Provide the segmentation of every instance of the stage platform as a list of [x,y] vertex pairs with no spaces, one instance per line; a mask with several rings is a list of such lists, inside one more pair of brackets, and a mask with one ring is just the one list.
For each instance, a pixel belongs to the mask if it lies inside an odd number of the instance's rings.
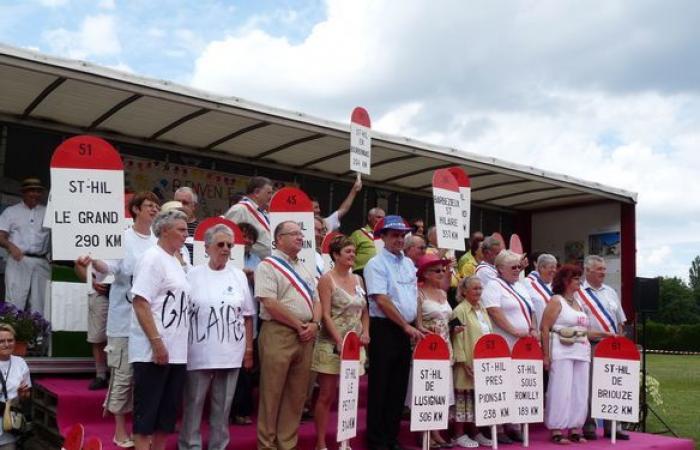
[[[86,388],[90,380],[70,378],[45,378],[35,380],[36,393],[37,397],[35,402],[39,405],[41,425],[47,428],[55,427],[54,431],[63,430],[79,421],[85,426],[86,437],[97,436],[101,438],[106,450],[118,449],[112,442],[113,424],[111,417],[103,417],[101,405],[106,391],[90,391]],[[586,449],[642,450],[647,449],[678,450],[693,450],[695,446],[692,440],[649,434],[631,433],[632,439],[628,441],[619,441],[614,445],[601,436],[598,440],[584,444]],[[254,424],[241,426],[234,425],[230,426],[231,440],[228,448],[233,449],[254,450],[256,446],[256,430]],[[352,450],[362,450],[366,449],[363,437],[365,432],[366,394],[366,377],[361,384],[361,397],[358,421],[358,437],[351,441]],[[549,443],[547,430],[541,425],[531,426],[531,436],[530,449],[561,449],[562,446]],[[314,450],[315,432],[313,421],[302,422],[299,432],[299,450]],[[419,449],[418,434],[409,432],[409,421],[403,421],[400,442],[408,449]],[[337,448],[333,432],[327,432],[327,441],[330,450]],[[167,450],[177,449],[176,434],[169,438]],[[336,418],[334,414],[329,422],[334,431]],[[498,446],[500,448],[518,448],[518,444]],[[203,432],[206,443],[206,420]],[[578,445],[572,444],[568,448],[574,448]]]

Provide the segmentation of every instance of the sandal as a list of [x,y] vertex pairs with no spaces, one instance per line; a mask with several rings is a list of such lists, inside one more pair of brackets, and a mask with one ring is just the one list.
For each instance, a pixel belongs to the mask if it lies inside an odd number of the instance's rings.
[[571,441],[562,434],[553,434],[551,437],[551,441],[556,444],[561,445],[567,445],[571,443]]
[[578,443],[584,443],[588,442],[586,438],[581,434],[579,433],[574,432],[570,433],[568,438],[571,442]]

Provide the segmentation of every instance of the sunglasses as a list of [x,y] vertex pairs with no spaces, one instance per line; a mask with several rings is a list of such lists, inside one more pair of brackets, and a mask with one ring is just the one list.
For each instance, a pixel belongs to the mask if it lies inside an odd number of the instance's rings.
[[513,265],[515,266],[510,266],[509,269],[512,270],[520,270],[520,266],[518,265]]
[[222,248],[226,247],[229,249],[231,249],[233,245],[232,243],[226,242],[220,242],[216,244],[218,248]]

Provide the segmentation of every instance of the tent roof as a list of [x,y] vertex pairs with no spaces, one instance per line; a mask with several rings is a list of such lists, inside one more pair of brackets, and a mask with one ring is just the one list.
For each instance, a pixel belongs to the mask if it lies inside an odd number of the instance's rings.
[[[125,73],[79,61],[62,59],[0,44],[0,120],[58,128],[77,133],[92,133],[149,146],[155,146],[188,153],[212,156],[330,178],[351,180],[352,173],[348,171],[349,125],[312,117],[305,114],[266,106],[233,97],[226,97],[163,81]],[[459,165],[470,175],[472,187],[472,202],[484,206],[512,210],[531,210],[608,200],[636,203],[635,193],[489,157],[372,131],[372,175],[364,178],[370,184],[400,191],[430,195],[432,174],[435,169]]]

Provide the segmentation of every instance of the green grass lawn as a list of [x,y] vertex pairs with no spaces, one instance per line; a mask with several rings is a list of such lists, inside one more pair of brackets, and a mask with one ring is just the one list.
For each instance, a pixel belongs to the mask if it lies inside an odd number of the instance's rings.
[[[647,355],[647,372],[660,382],[660,390],[664,403],[662,408],[654,407],[654,409],[673,430],[681,437],[694,439],[697,446],[700,446],[700,356]],[[647,431],[651,432],[663,430],[663,426],[651,413],[647,422]]]

